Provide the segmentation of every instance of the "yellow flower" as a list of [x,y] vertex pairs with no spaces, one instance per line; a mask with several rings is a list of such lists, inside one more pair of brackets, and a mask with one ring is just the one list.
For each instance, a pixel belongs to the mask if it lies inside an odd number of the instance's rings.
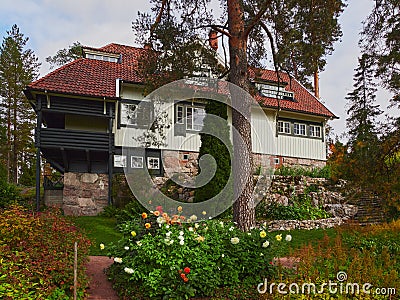
[[275,237],[277,241],[281,241],[282,239],[282,234],[278,235],[275,236],[277,237]]
[[102,242],[100,245],[100,249],[103,250],[104,250],[105,246]]
[[265,238],[267,234],[266,233],[265,231],[261,231],[260,233],[260,237],[263,238]]
[[203,236],[199,236],[196,238],[194,239],[199,242],[203,242],[205,238]]
[[160,216],[160,212],[157,210],[152,213],[157,217]]
[[151,225],[150,223],[146,223],[145,226],[146,229],[148,229],[152,226]]
[[131,235],[134,237],[137,235],[135,231],[131,231]]
[[149,216],[146,215],[148,214],[144,212],[142,214],[142,218],[145,219]]
[[202,211],[202,214],[205,215],[208,213],[206,211]]
[[181,207],[183,206],[178,206],[177,209],[178,212],[181,212],[183,208]]

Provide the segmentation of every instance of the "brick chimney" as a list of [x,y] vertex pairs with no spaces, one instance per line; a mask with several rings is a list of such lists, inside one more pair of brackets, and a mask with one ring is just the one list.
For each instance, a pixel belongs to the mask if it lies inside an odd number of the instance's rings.
[[210,47],[216,51],[218,50],[218,41],[217,32],[213,30],[210,30],[209,35],[209,43]]

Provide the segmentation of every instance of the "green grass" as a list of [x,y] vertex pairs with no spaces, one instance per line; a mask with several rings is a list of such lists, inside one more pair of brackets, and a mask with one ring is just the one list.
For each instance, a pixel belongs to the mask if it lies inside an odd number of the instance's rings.
[[330,238],[334,239],[336,236],[338,231],[334,228],[330,228],[328,229],[324,229],[302,230],[280,231],[272,232],[272,234],[278,234],[282,233],[284,238],[286,234],[292,235],[292,241],[289,243],[285,243],[281,244],[286,246],[283,250],[284,255],[290,255],[291,250],[298,249],[302,246],[310,244],[316,246],[318,242],[323,240],[324,236],[326,235]]
[[88,237],[92,241],[92,245],[89,251],[89,255],[99,256],[105,254],[105,252],[100,250],[99,246],[100,242],[106,245],[112,242],[116,242],[123,236],[115,228],[116,220],[112,218],[95,216],[83,216],[79,217],[74,217],[73,220],[75,224],[84,230]]

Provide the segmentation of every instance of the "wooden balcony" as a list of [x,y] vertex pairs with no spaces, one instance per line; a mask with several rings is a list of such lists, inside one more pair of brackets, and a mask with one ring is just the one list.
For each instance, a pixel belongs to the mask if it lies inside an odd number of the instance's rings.
[[113,144],[113,135],[111,139],[109,133],[93,132],[88,131],[70,130],[54,128],[40,128],[40,135],[38,135],[38,131],[36,131],[36,146],[41,148],[73,150],[74,149],[78,150],[101,151],[108,152],[109,150],[110,143]]

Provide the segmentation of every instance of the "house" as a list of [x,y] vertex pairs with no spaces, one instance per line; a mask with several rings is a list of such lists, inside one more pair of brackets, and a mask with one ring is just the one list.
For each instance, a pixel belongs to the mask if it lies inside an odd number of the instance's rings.
[[[166,168],[182,166],[185,173],[195,173],[200,142],[199,132],[205,115],[204,104],[200,101],[188,101],[176,103],[167,112],[179,133],[168,135],[165,145],[158,147],[149,147],[141,154],[123,155],[124,138],[124,134],[139,135],[142,131],[141,116],[151,113],[151,107],[146,109],[147,105],[142,105],[144,84],[137,71],[138,58],[149,50],[116,44],[110,44],[100,48],[83,47],[83,57],[61,67],[32,83],[26,88],[25,93],[35,110],[37,117],[37,126],[35,132],[35,141],[38,152],[38,162],[42,156],[47,163],[64,175],[64,188],[58,191],[65,214],[97,214],[106,205],[111,203],[111,179],[113,174],[123,172],[123,168],[143,168],[145,164],[154,176],[162,176]],[[255,98],[264,110],[262,115],[252,114],[252,125],[261,132],[268,127],[272,128],[273,134],[266,132],[261,134],[261,138],[273,139],[276,146],[273,153],[262,153],[254,143],[253,148],[256,163],[262,155],[268,155],[275,165],[324,165],[326,160],[326,148],[325,127],[328,120],[336,116],[297,81],[281,72],[279,83],[276,72],[271,70],[249,69],[250,77],[254,87],[257,91]],[[163,159],[178,150],[180,152],[171,159]]]

